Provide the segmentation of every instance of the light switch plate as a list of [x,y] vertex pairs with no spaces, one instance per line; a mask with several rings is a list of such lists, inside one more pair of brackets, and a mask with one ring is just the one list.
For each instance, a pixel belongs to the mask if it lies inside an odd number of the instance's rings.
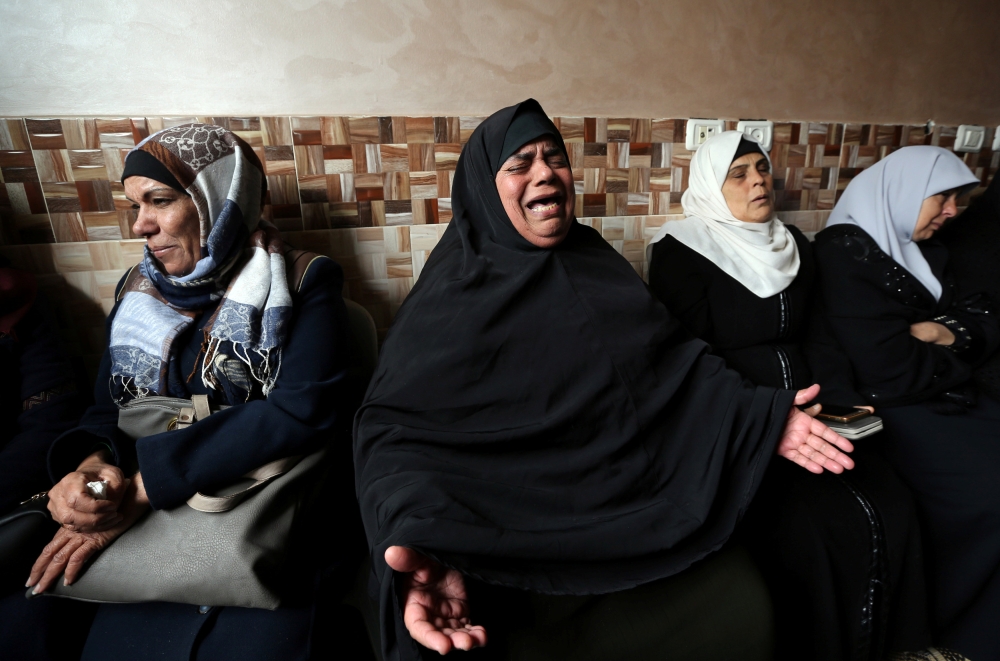
[[1000,125],[995,130],[992,145],[992,151],[996,152],[1000,150]]
[[738,122],[737,126],[737,130],[742,132],[746,135],[752,137],[757,140],[765,151],[769,151],[772,145],[773,129],[773,122],[766,120],[747,120]]
[[985,127],[976,125],[960,125],[957,131],[955,140],[954,151],[959,152],[978,152],[982,149],[985,139]]
[[694,151],[703,143],[708,139],[719,134],[725,130],[723,121],[716,119],[689,119],[686,126],[685,141],[685,145],[688,150]]

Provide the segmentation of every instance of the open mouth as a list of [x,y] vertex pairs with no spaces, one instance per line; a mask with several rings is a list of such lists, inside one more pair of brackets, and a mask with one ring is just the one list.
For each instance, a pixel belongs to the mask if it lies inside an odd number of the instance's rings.
[[535,214],[544,215],[554,212],[563,204],[563,196],[559,194],[546,196],[535,199],[527,203],[526,207]]

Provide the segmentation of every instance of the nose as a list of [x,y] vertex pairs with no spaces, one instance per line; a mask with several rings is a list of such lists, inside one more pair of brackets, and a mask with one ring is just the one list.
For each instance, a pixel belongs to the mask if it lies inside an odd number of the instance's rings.
[[947,198],[942,210],[942,215],[947,218],[954,217],[957,213],[957,196],[953,194]]
[[537,158],[532,165],[532,171],[533,179],[536,184],[543,184],[551,181],[554,177],[554,170],[547,162],[544,158]]
[[155,219],[155,213],[149,209],[147,205],[140,205],[137,214],[135,222],[133,223],[132,230],[136,236],[144,238],[154,234],[158,231],[158,225]]

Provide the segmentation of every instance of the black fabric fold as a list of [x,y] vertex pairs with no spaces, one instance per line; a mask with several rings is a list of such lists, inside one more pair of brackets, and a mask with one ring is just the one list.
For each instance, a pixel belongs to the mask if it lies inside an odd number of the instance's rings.
[[794,394],[752,385],[709,353],[706,343],[688,338],[631,267],[595,230],[574,222],[565,240],[553,249],[536,248],[518,234],[505,213],[494,181],[512,118],[530,113],[536,123],[549,122],[537,102],[530,100],[495,113],[476,129],[460,157],[452,191],[453,218],[389,331],[372,385],[355,420],[355,461],[357,488],[379,591],[384,659],[417,659],[421,654],[405,629],[384,550],[392,545],[406,545],[487,583],[553,594],[592,594],[618,591],[678,573],[723,545],[747,507],[772,456]]

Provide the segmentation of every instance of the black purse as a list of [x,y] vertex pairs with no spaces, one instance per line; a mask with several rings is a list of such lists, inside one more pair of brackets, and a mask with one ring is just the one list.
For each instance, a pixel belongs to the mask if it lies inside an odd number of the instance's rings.
[[22,589],[33,564],[47,543],[51,541],[59,526],[51,517],[47,508],[48,496],[44,492],[31,498],[0,518],[0,593],[5,594],[16,589]]

